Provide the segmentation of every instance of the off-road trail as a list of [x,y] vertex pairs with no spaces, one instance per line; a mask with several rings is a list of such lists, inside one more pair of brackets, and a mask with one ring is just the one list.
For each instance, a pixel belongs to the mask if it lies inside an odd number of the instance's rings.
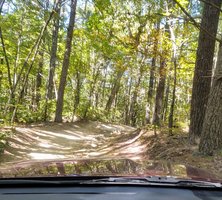
[[6,162],[28,160],[40,160],[66,159],[74,158],[72,159],[97,158],[95,157],[104,158],[134,158],[143,156],[147,145],[141,143],[139,139],[143,133],[131,127],[98,122],[86,121],[78,121],[80,122],[57,124],[53,123],[44,125],[20,126],[15,128],[13,136],[8,139],[8,142],[4,151],[0,158],[1,162]]

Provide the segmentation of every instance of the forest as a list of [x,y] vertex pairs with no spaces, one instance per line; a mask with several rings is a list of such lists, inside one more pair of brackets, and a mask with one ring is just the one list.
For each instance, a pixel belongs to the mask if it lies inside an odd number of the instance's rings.
[[211,155],[222,150],[222,73],[221,4],[222,0],[76,0],[0,0],[0,126],[46,122],[72,122],[78,119],[122,124],[138,128],[147,127],[155,132],[162,129],[167,130],[169,135],[174,135],[180,130],[187,130],[189,143],[199,145],[199,152],[204,155]]

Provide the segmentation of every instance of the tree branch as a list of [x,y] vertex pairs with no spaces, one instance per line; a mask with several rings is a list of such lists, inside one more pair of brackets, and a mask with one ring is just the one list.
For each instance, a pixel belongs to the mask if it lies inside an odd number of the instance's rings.
[[[9,84],[10,92],[12,91],[12,82],[11,78],[10,67],[7,54],[5,47],[4,39],[3,36],[1,26],[0,29],[0,37],[2,45],[2,47],[4,55],[6,62],[7,67],[8,79]],[[2,0],[0,4],[0,17],[1,15],[2,9],[5,2],[5,0]]]
[[222,42],[222,40],[218,38],[213,36],[210,32],[198,24],[194,19],[186,10],[177,0],[173,0],[180,8],[184,13],[191,21],[192,23],[193,21],[194,26],[200,30],[203,30],[208,36],[217,41],[220,43]]
[[2,0],[0,3],[0,16],[2,11],[2,10],[4,2],[6,1],[4,0]]
[[8,77],[8,79],[10,91],[12,91],[12,82],[11,77],[10,66],[7,54],[5,47],[4,38],[3,40],[2,30],[0,26],[0,40],[1,38],[2,47],[4,55],[6,62]]
[[211,2],[210,2],[206,0],[198,0],[200,1],[207,4],[212,6],[213,7],[217,9],[221,12],[222,12],[222,9],[216,5]]

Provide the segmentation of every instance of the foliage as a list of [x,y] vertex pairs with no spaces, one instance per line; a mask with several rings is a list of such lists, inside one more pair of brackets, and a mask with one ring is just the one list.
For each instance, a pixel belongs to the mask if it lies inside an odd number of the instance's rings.
[[[65,92],[63,117],[77,115],[82,118],[97,120],[119,122],[132,125],[133,118],[136,118],[135,126],[140,126],[146,124],[146,108],[149,101],[147,95],[150,88],[149,82],[151,78],[150,71],[152,67],[152,59],[156,59],[152,102],[155,102],[155,95],[158,82],[160,76],[159,72],[160,62],[162,58],[166,59],[167,84],[165,88],[169,87],[170,91],[165,90],[164,98],[166,103],[162,109],[165,114],[164,123],[168,121],[170,104],[173,98],[172,94],[173,82],[172,41],[169,36],[169,32],[166,27],[168,22],[171,26],[176,38],[177,57],[178,61],[175,110],[175,118],[188,124],[189,118],[189,104],[191,96],[191,86],[196,53],[198,31],[189,23],[184,15],[178,7],[167,1],[138,1],[132,0],[122,1],[118,0],[110,1],[95,0],[91,2],[78,0],[77,13],[73,44],[67,83]],[[53,120],[63,57],[65,50],[65,39],[69,7],[69,1],[62,5],[61,14],[56,13],[53,19],[59,18],[60,24],[56,65],[54,80],[53,99],[46,102],[46,98],[51,47],[52,43],[52,33],[54,29],[53,21],[51,20],[42,39],[38,53],[34,60],[33,66],[29,74],[29,65],[24,65],[25,60],[33,47],[39,35],[41,28],[48,18],[53,5],[50,1],[42,4],[38,1],[5,1],[1,18],[1,26],[10,67],[12,82],[15,87],[14,96],[10,97],[10,90],[4,51],[0,48],[0,57],[3,61],[0,66],[0,71],[3,75],[0,79],[0,97],[1,101],[0,110],[0,118],[10,122],[13,117],[13,113],[16,114],[15,120],[19,122],[28,123],[45,120]],[[192,8],[191,1],[179,1],[183,6],[188,8],[191,12],[198,11],[199,7]],[[106,111],[107,103],[111,99],[111,108]],[[28,73],[28,82],[24,83],[26,74]],[[150,109],[153,116],[154,103]],[[43,66],[39,73],[41,61]],[[43,57],[39,56],[42,51]],[[157,47],[154,46],[157,40]]]

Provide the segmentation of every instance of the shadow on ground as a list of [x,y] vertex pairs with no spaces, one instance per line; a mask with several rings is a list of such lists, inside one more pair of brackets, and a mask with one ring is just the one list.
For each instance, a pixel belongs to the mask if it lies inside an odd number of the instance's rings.
[[128,126],[97,122],[87,121],[80,121],[74,123],[52,124],[17,127],[15,128],[13,136],[9,138],[4,152],[0,157],[1,163],[6,162],[26,160],[36,160],[59,159],[74,158],[72,159],[98,158],[96,157],[103,158],[138,158],[144,156],[146,145],[140,143],[139,138],[143,135],[143,131],[137,130]]

